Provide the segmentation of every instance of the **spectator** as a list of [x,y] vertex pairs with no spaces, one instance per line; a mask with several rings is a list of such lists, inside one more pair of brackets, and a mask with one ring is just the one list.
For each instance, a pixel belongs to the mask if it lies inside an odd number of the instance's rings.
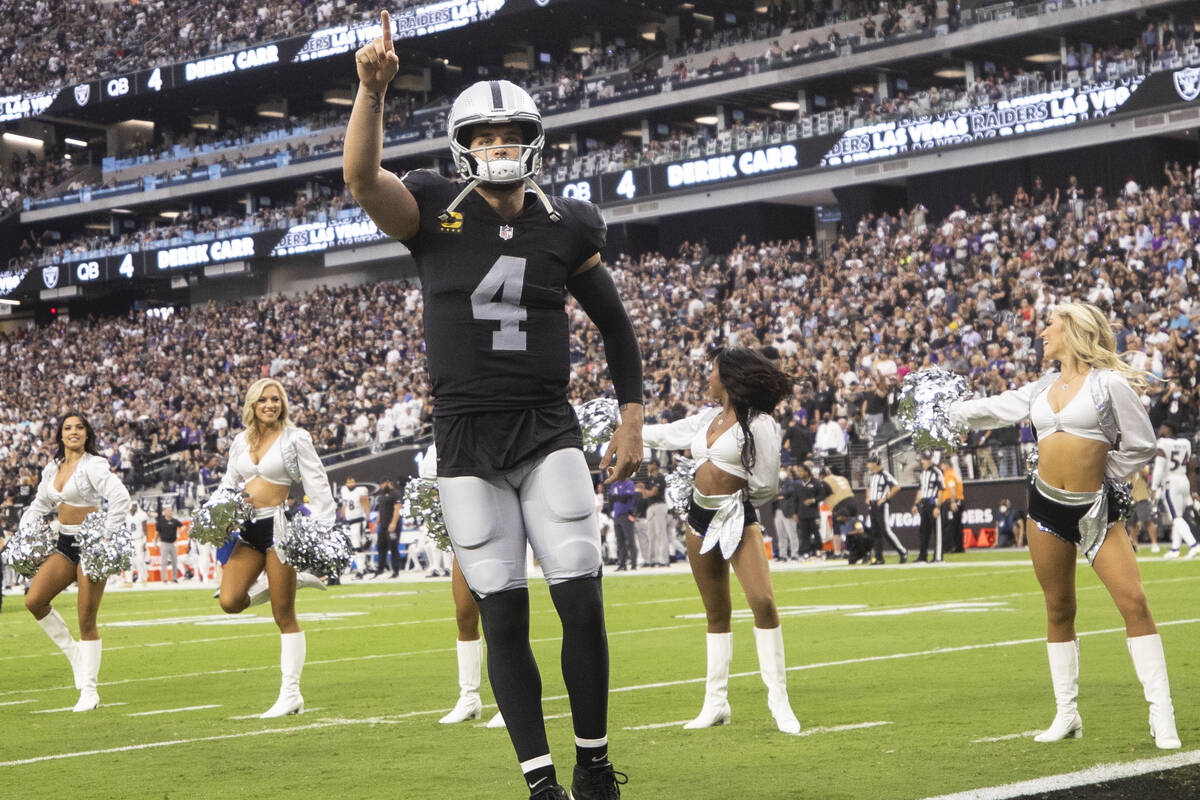
[[182,522],[174,518],[174,512],[170,505],[159,510],[156,521],[156,534],[160,549],[160,575],[163,583],[171,582],[178,583],[180,570],[179,565],[177,546],[178,532]]

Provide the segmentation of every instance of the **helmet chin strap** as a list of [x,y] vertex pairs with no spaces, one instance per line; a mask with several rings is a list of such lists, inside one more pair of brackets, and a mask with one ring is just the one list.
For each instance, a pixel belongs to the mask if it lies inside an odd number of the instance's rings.
[[464,188],[438,217],[440,221],[444,223],[450,220],[452,214],[469,193],[483,182],[478,178],[473,178],[468,182]]
[[531,177],[527,177],[524,182],[527,187],[531,189],[538,198],[547,212],[550,220],[556,222],[561,219],[561,215],[553,208],[548,198],[540,187]]
[[[468,195],[472,191],[483,182],[478,178],[473,178],[454,199],[438,217],[439,221],[444,222],[449,221],[454,211]],[[527,176],[524,180],[524,185],[534,192],[545,209],[551,221],[558,222],[561,218],[561,214],[554,209],[549,199],[538,184]]]

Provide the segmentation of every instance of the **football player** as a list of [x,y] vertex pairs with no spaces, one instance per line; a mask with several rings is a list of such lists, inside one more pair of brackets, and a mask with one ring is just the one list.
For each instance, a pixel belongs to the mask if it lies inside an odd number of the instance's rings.
[[1171,548],[1164,558],[1178,558],[1181,541],[1190,545],[1185,558],[1193,558],[1200,554],[1200,546],[1183,516],[1193,497],[1192,485],[1191,442],[1184,438],[1174,438],[1174,430],[1168,422],[1160,426],[1156,444],[1157,452],[1152,475],[1152,490],[1165,506],[1171,519]]
[[592,484],[577,419],[567,399],[569,327],[565,307],[568,291],[601,331],[621,418],[601,466],[610,483],[632,475],[642,458],[642,365],[633,327],[599,255],[607,230],[595,205],[545,195],[535,182],[545,139],[541,115],[527,92],[507,81],[481,81],[461,92],[447,117],[451,155],[464,182],[450,181],[431,171],[410,171],[403,180],[380,166],[384,93],[398,69],[387,12],[381,13],[382,36],[356,52],[359,87],[346,135],[343,177],[358,202],[383,232],[406,244],[416,262],[424,299],[424,333],[432,393],[439,493],[457,561],[478,604],[485,636],[489,677],[532,798],[565,800],[550,756],[541,707],[541,680],[529,643],[529,601],[524,559],[527,541],[540,562],[563,629],[561,665],[570,700],[576,746],[572,793],[574,800],[617,797],[625,776],[614,770],[607,753],[608,654],[601,588],[601,551]]

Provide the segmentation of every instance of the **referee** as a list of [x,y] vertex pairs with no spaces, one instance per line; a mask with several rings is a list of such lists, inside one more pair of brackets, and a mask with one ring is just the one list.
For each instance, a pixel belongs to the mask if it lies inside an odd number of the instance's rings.
[[919,486],[917,498],[912,510],[914,515],[919,514],[920,518],[919,534],[920,538],[920,552],[915,562],[927,562],[928,545],[931,534],[934,539],[934,562],[942,561],[941,517],[939,511],[939,498],[945,487],[945,480],[941,469],[933,464],[930,451],[923,451],[920,456],[921,468],[919,475]]
[[891,528],[888,521],[889,509],[888,502],[899,490],[899,484],[889,472],[883,469],[878,456],[873,455],[867,458],[867,466],[870,473],[868,480],[867,500],[871,534],[874,544],[874,557],[870,563],[874,565],[886,563],[883,557],[883,540],[885,533],[899,554],[900,564],[906,563],[907,551]]

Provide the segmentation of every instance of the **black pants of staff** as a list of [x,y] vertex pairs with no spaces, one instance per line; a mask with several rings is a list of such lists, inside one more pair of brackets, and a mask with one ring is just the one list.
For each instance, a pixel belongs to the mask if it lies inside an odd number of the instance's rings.
[[956,510],[951,507],[951,502],[944,502],[941,509],[943,552],[948,552],[960,553],[964,552],[962,530],[961,508]]
[[919,562],[928,560],[928,547],[932,540],[935,549],[934,560],[941,560],[942,556],[941,522],[938,505],[935,500],[919,500],[918,509],[920,519],[919,530],[920,551],[918,557]]
[[628,514],[618,514],[614,519],[614,525],[617,538],[617,553],[618,569],[625,569],[627,564],[629,569],[636,569],[638,556],[637,549],[635,524]]
[[399,537],[381,526],[377,535],[378,539],[378,560],[376,574],[380,574],[388,570],[390,558],[390,568],[394,576],[401,570],[401,562],[398,550]]
[[888,527],[888,503],[869,505],[870,531],[874,546],[874,556],[876,560],[883,561],[883,545],[885,536],[890,539],[894,547],[900,555],[902,563],[907,555],[907,551],[903,547],[898,538]]
[[799,517],[796,522],[800,553],[802,555],[816,554],[822,549],[818,527],[819,519]]

